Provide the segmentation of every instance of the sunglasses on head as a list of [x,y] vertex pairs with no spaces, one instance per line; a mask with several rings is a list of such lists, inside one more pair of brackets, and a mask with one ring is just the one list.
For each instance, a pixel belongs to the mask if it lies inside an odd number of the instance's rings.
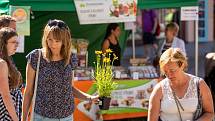
[[67,25],[62,21],[60,20],[49,20],[48,22],[48,26],[51,27],[56,26],[62,29],[64,28],[67,29]]

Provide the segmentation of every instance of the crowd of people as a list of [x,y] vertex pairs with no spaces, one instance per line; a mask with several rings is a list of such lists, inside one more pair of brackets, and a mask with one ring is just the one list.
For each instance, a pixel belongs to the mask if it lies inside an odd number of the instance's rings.
[[[27,58],[26,73],[26,85],[23,96],[25,98],[22,98],[21,88],[23,83],[21,74],[16,67],[16,65],[11,56],[15,53],[19,43],[17,39],[18,35],[16,31],[16,20],[12,17],[8,15],[2,15],[0,18],[0,85],[0,121],[27,121],[29,117],[28,116],[32,102],[35,104],[31,115],[34,121],[73,121],[74,103],[74,98],[91,101],[98,103],[99,97],[82,92],[73,85],[72,76],[74,65],[73,61],[74,57],[71,51],[72,43],[70,29],[64,21],[55,19],[48,21],[43,30],[42,43],[42,47],[31,51],[26,57]],[[155,46],[155,37],[154,35],[157,23],[156,14],[150,10],[145,10],[142,15],[144,20],[143,31],[144,52],[146,52],[146,57],[153,55],[150,51],[156,49],[161,73],[164,75],[164,79],[156,85],[150,97],[148,113],[148,121],[156,121],[160,120],[165,121],[192,121],[198,105],[199,103],[198,90],[199,88],[199,94],[202,99],[203,113],[197,120],[210,121],[214,118],[214,111],[213,100],[210,89],[202,78],[186,73],[186,69],[188,65],[184,41],[177,37],[179,27],[177,23],[171,22],[165,26],[165,39],[161,41]],[[112,64],[115,66],[120,66],[121,49],[119,39],[121,31],[119,24],[115,23],[111,23],[107,25],[105,37],[101,46],[103,51],[110,48],[118,59]]]
[[[170,21],[166,24],[164,33],[164,39],[156,40],[155,29],[157,25],[157,16],[155,10],[142,10],[142,41],[143,39],[145,57],[153,60],[152,64],[156,67],[161,74],[161,78],[163,78],[154,88],[149,100],[148,117],[148,121],[191,121],[196,120],[201,121],[212,121],[214,117],[213,94],[212,96],[210,86],[213,84],[208,85],[202,78],[186,73],[186,70],[188,65],[187,58],[187,54],[185,48],[185,41],[178,37],[179,27],[178,22]],[[197,104],[202,103],[202,109],[203,111],[200,116],[196,118],[195,114],[197,110]],[[207,76],[206,81],[210,79],[213,76]],[[151,48],[150,50],[150,54],[148,53],[147,46]],[[209,62],[205,65],[209,66],[212,61],[206,61]],[[199,96],[202,98],[201,102],[199,100]],[[212,56],[212,54],[206,56]],[[205,74],[208,75],[213,75],[211,74]],[[207,67],[207,72],[209,72]],[[212,67],[209,68],[212,70]]]

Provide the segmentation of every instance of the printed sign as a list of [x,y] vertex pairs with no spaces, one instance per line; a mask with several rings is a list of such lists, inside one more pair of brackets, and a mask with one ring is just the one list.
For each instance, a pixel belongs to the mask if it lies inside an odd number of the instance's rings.
[[198,20],[198,6],[193,6],[195,7],[181,7],[181,20],[183,21],[187,21]]
[[137,0],[74,0],[80,24],[92,24],[103,23],[122,22],[132,22],[136,21],[137,5]]
[[131,29],[135,30],[136,26],[134,22],[125,22],[124,24],[125,30],[133,30]]
[[[138,112],[147,113],[149,102],[149,98],[154,87],[157,83],[157,80],[155,79],[151,79],[153,80],[134,80],[136,81],[128,80],[117,80],[116,82],[118,85],[117,89],[112,92],[111,97],[110,109],[108,110],[103,110],[101,111],[98,106],[99,105],[92,104],[94,103],[88,101],[84,101],[80,102],[77,106],[77,108],[92,120],[100,120],[102,116],[99,114],[110,114],[129,113],[136,113]],[[94,83],[88,91],[89,94],[93,95],[97,95],[96,89],[96,85]]]
[[16,18],[16,28],[19,35],[30,35],[30,6],[10,6],[10,15],[15,18]]
[[19,35],[17,39],[19,39],[17,41],[19,42],[18,47],[16,51],[18,53],[24,53],[24,41],[25,39],[23,35]]

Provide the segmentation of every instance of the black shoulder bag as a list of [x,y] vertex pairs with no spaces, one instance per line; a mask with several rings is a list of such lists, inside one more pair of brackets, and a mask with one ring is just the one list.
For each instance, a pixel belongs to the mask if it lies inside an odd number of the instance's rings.
[[198,80],[196,80],[197,91],[198,97],[198,101],[197,108],[193,116],[193,120],[195,121],[196,120],[200,117],[201,117],[203,113],[203,109],[202,98],[200,92],[199,84],[200,80],[199,78]]

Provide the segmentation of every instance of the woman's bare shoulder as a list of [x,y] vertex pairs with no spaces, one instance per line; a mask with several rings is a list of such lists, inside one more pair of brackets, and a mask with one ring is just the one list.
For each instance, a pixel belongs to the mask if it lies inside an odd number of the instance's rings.
[[105,39],[103,44],[109,44],[109,39]]
[[6,61],[1,58],[0,59],[0,69],[1,67],[0,71],[5,70],[3,69],[7,68],[7,64]]
[[205,88],[209,88],[207,84],[204,80],[205,79],[199,78],[199,86],[202,90],[202,87],[204,89]]
[[155,85],[155,86],[153,90],[154,95],[162,97],[162,81],[161,81],[159,82]]
[[1,58],[0,59],[0,65],[7,65],[6,61]]

